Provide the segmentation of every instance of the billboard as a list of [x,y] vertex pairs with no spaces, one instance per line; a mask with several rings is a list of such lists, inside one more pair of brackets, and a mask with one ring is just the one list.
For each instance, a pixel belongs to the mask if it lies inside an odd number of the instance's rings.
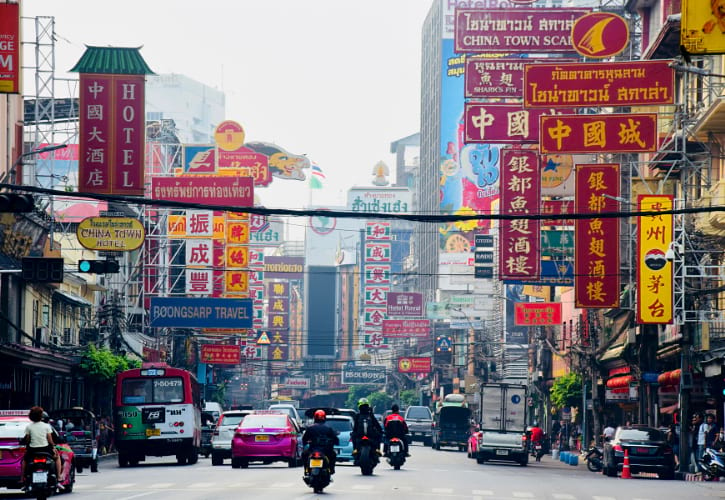
[[129,251],[137,249],[143,244],[145,237],[145,230],[143,225],[139,220],[125,217],[91,217],[81,220],[76,229],[76,235],[79,242],[84,248],[100,251]]
[[[667,260],[665,256],[674,235],[672,214],[655,215],[638,217],[637,232],[637,322],[641,324],[671,324],[673,320],[673,262]],[[673,195],[639,195],[637,211],[644,212],[659,212],[673,209]]]
[[681,19],[680,44],[688,54],[725,54],[725,13],[719,0],[713,0],[709,2],[701,0],[681,0]]
[[597,153],[614,152],[627,153],[654,152],[657,147],[657,113],[631,114],[555,115],[541,115],[540,120],[540,138],[539,145],[541,153]]
[[20,81],[21,77],[21,53],[20,20],[20,8],[19,3],[9,3],[0,3],[0,93],[13,94],[21,93]]
[[166,327],[187,328],[252,328],[252,299],[158,297],[151,297],[149,310],[150,320],[150,326],[154,328]]
[[298,280],[303,278],[304,272],[304,265],[305,261],[304,257],[292,257],[270,256],[264,256],[264,273],[265,278],[270,279]]
[[240,363],[241,357],[241,347],[237,345],[209,344],[201,344],[201,350],[200,361],[204,363],[213,364],[230,364],[235,365]]
[[431,372],[431,357],[402,357],[398,359],[397,363],[398,373],[427,373]]
[[387,295],[387,312],[388,316],[400,316],[407,317],[414,316],[418,317],[422,316],[423,310],[423,298],[422,293],[396,292],[389,292]]
[[253,192],[253,179],[248,177],[201,176],[190,177],[153,177],[151,187],[152,198],[157,199],[189,203],[201,203],[209,205],[244,207],[250,207],[254,205]]
[[545,326],[560,325],[562,322],[562,303],[542,303],[518,302],[514,304],[514,321],[516,326]]
[[349,365],[342,368],[342,384],[351,385],[383,385],[387,382],[386,371],[386,367],[377,365],[359,366]]

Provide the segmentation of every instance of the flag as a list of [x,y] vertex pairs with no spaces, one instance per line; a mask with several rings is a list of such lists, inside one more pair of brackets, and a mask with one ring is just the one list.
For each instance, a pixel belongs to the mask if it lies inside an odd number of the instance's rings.
[[316,163],[312,162],[311,168],[312,174],[310,177],[310,189],[323,189],[323,184],[322,180],[326,178],[320,167]]

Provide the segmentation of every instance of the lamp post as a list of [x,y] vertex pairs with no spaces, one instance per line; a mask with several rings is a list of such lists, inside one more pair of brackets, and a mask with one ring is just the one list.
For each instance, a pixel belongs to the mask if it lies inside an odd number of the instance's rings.
[[38,154],[54,151],[60,149],[66,148],[68,144],[59,144],[57,145],[50,145],[40,148],[28,151],[19,155],[14,162],[11,167],[9,171],[10,181],[11,184],[16,184],[17,178],[16,180],[17,167],[21,162],[24,158]]

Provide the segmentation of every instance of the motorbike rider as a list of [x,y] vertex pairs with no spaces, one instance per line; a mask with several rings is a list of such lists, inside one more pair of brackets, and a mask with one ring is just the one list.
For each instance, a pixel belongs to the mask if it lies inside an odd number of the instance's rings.
[[[379,447],[383,431],[379,423],[372,412],[369,402],[366,398],[361,398],[358,402],[358,413],[355,417],[354,426],[352,433],[352,437],[354,446],[353,454],[355,457],[355,463],[357,463],[357,458],[360,447],[360,443],[365,435],[372,441],[372,446],[376,453],[380,454]],[[367,433],[365,433],[366,423],[367,421]]]
[[388,451],[388,444],[391,438],[396,437],[400,439],[404,446],[404,450],[406,457],[410,457],[407,436],[408,432],[409,432],[407,424],[403,416],[399,414],[399,407],[397,404],[393,404],[391,408],[391,413],[385,417],[384,424],[385,439],[384,450],[384,454],[387,455]]
[[32,421],[25,429],[25,434],[23,439],[26,444],[26,451],[21,466],[21,483],[24,483],[26,478],[25,473],[26,465],[34,457],[36,453],[47,453],[53,457],[56,467],[57,484],[59,489],[64,489],[61,483],[63,480],[60,456],[55,447],[51,427],[43,418],[47,416],[42,407],[35,406],[30,409],[28,417]]
[[534,421],[532,426],[530,430],[530,440],[531,452],[534,453],[535,449],[534,447],[537,443],[543,447],[544,434],[542,429],[538,426],[538,421]]
[[314,412],[314,424],[306,429],[303,435],[302,441],[305,446],[303,453],[303,461],[305,465],[305,475],[309,475],[309,470],[307,470],[308,463],[307,459],[311,450],[315,448],[321,449],[325,454],[328,460],[330,473],[331,475],[335,473],[335,468],[336,454],[334,450],[334,445],[339,445],[339,439],[336,431],[326,424],[326,414],[324,410],[319,409]]

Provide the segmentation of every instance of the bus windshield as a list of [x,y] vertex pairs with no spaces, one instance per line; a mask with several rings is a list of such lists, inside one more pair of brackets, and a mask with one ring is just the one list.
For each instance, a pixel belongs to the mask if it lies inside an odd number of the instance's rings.
[[184,391],[182,377],[164,377],[162,378],[144,378],[126,379],[122,381],[121,396],[122,404],[147,404],[170,403],[179,403],[184,401]]

